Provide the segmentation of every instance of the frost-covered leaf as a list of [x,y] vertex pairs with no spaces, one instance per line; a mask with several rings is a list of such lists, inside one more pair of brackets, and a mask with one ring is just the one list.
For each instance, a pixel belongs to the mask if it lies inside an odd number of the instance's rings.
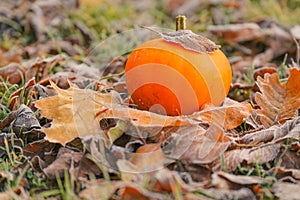
[[282,182],[278,182],[273,185],[272,189],[274,192],[276,197],[283,200],[295,200],[299,199],[300,184],[295,184]]
[[251,105],[245,102],[242,103],[226,98],[222,106],[218,106],[208,105],[202,110],[191,115],[190,117],[196,120],[199,120],[206,123],[213,124],[211,123],[216,123],[228,130],[232,129],[242,124],[244,118],[248,117],[251,113],[252,110]]
[[285,124],[280,127],[276,126],[269,127],[269,128],[258,131],[251,133],[245,135],[239,139],[242,143],[247,144],[254,144],[262,142],[270,142],[268,141],[279,142],[285,140],[289,138],[291,139],[300,140],[300,117],[296,117],[296,118],[287,121]]
[[170,32],[162,33],[148,27],[144,27],[159,34],[165,41],[174,43],[181,46],[186,49],[189,50],[202,54],[212,53],[216,50],[220,48],[220,45],[216,45],[214,42],[203,36],[194,33],[190,30],[181,30]]
[[272,160],[277,156],[280,151],[280,148],[281,144],[275,143],[277,144],[272,144],[255,147],[248,149],[237,149],[225,152],[224,155],[224,163],[222,163],[221,159],[214,163],[215,166],[214,166],[213,170],[216,171],[223,169],[226,169],[227,171],[231,171],[235,170],[237,166],[245,161],[247,164],[256,163],[262,164],[268,162]]
[[290,75],[287,82],[283,83],[279,82],[279,78],[277,73],[271,74],[273,75],[266,74],[264,78],[258,77],[257,85],[262,93],[256,93],[255,99],[260,107],[260,110],[257,111],[259,115],[259,119],[262,125],[266,127],[270,127],[271,125],[284,123],[287,120],[292,118],[296,116],[296,112],[299,107],[300,109],[300,70],[293,67],[290,71]]
[[165,148],[165,152],[167,153],[169,157],[173,158],[187,161],[193,163],[201,164],[205,164],[210,163],[219,158],[221,154],[223,154],[232,142],[231,138],[229,138],[221,127],[216,124],[214,124],[206,130],[198,126],[192,127],[185,127],[178,131],[177,134],[173,139],[169,145]]
[[51,83],[52,87],[57,91],[58,95],[39,100],[36,102],[35,106],[40,109],[43,116],[47,118],[53,119],[52,126],[49,128],[42,128],[42,131],[46,133],[46,139],[52,142],[57,142],[63,144],[63,145],[77,137],[84,137],[94,135],[101,135],[106,138],[109,145],[123,133],[119,132],[127,127],[119,126],[114,130],[105,134],[116,134],[114,135],[105,135],[99,124],[100,120],[106,118],[119,119],[138,127],[157,127],[180,126],[195,124],[198,123],[185,117],[175,117],[165,116],[146,111],[144,111],[133,109],[121,104],[118,94],[114,93],[101,93],[86,89],[80,89],[71,84],[71,87],[67,90],[63,90],[59,88],[52,82]]

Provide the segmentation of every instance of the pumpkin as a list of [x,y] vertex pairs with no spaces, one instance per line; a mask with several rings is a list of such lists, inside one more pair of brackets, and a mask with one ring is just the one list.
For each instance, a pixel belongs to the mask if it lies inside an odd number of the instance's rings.
[[206,104],[220,105],[223,102],[229,91],[232,78],[232,72],[228,59],[215,43],[200,35],[195,34],[189,30],[177,30],[177,31],[166,33],[159,33],[162,38],[150,40],[134,49],[128,58],[125,68],[127,90],[131,96],[131,101],[140,109],[173,116],[185,114],[190,114],[201,109]]

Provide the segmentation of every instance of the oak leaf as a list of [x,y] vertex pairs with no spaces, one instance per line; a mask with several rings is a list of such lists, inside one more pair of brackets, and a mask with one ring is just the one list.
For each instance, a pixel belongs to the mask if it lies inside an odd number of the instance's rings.
[[258,77],[257,84],[261,92],[255,94],[255,99],[260,108],[257,112],[258,112],[259,120],[264,127],[269,127],[277,123],[282,124],[287,120],[295,117],[297,109],[300,108],[300,84],[299,86],[300,78],[300,70],[295,68],[291,68],[289,76],[287,82],[281,84],[277,73],[271,74],[266,74],[264,78]]

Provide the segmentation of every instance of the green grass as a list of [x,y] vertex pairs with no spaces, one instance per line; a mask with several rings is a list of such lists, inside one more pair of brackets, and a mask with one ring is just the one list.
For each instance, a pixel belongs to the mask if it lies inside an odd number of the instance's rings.
[[278,22],[286,25],[299,24],[300,24],[300,15],[299,17],[300,9],[300,0],[291,0],[293,1],[285,0],[247,0],[247,5],[246,3],[247,9],[247,16],[248,20],[266,19],[267,18],[272,19]]

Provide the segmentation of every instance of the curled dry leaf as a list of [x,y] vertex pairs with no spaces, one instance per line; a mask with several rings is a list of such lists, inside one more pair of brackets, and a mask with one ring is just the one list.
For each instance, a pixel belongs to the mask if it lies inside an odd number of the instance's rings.
[[247,144],[254,144],[262,142],[269,142],[267,141],[279,142],[283,140],[285,140],[289,138],[291,139],[300,140],[300,134],[299,130],[300,126],[300,117],[296,117],[295,119],[289,120],[283,125],[281,127],[273,126],[263,130],[254,132],[249,134],[245,135],[239,139],[242,143]]
[[62,147],[58,152],[56,160],[49,165],[45,168],[44,167],[43,171],[48,177],[52,179],[56,178],[57,173],[60,177],[64,177],[64,171],[67,169],[71,173],[75,175],[75,177],[83,177],[90,174],[101,174],[101,171],[97,165],[86,157],[83,157],[83,153],[81,152],[76,152],[66,148]]
[[26,145],[23,149],[23,154],[30,160],[29,162],[34,169],[40,172],[54,161],[61,145],[53,143],[43,140],[39,140],[37,141],[36,141]]
[[244,23],[242,24],[238,24],[218,25],[214,25],[208,26],[208,31],[209,31],[216,34],[221,35],[224,40],[230,43],[233,43],[247,41],[257,39],[262,37],[263,36],[263,32],[261,28],[255,23]]
[[257,112],[259,116],[259,122],[266,127],[270,127],[271,125],[284,123],[287,120],[295,117],[297,109],[300,108],[300,84],[299,86],[300,78],[300,70],[293,67],[290,71],[290,75],[286,83],[279,83],[279,78],[277,73],[271,74],[273,75],[266,74],[264,78],[258,77],[257,84],[261,92],[255,94],[255,99],[260,108]]
[[[33,78],[29,80],[28,80],[24,86],[20,88],[13,92],[10,96],[11,102],[9,106],[10,109],[18,108],[20,106],[27,99],[30,105],[31,101],[31,97],[30,94],[33,86],[35,86],[35,79]],[[24,93],[23,94],[23,95],[20,94]],[[22,97],[22,98],[19,97],[23,96]]]
[[242,188],[238,190],[217,189],[212,188],[213,189],[204,190],[206,196],[212,197],[214,199],[227,199],[231,200],[238,199],[245,199],[254,200],[256,199],[254,194],[250,189],[246,188]]
[[[16,84],[21,83],[22,79],[22,78],[24,75],[25,70],[24,67],[17,63],[11,63],[5,66],[0,68],[0,76],[2,80],[7,81],[12,84]],[[0,60],[1,62],[1,58],[0,56]]]
[[144,173],[149,173],[151,176],[159,170],[163,168],[164,166],[165,161],[163,153],[161,149],[160,144],[145,144],[137,149],[137,151],[131,155],[131,157],[129,160],[121,159],[117,161],[118,168],[120,171],[122,175],[122,180],[131,182],[140,183],[142,182]]
[[220,48],[220,45],[216,45],[215,43],[203,36],[196,34],[189,30],[179,30],[175,32],[162,33],[161,35],[164,40],[175,43],[181,46],[186,49],[197,52],[201,54],[213,53],[216,50]]
[[135,183],[122,181],[105,181],[101,179],[97,180],[90,180],[86,181],[86,188],[82,190],[79,194],[79,197],[83,199],[112,199],[110,198],[116,199],[114,198],[121,199],[136,199],[159,200],[163,200],[167,198],[168,197],[166,195],[152,192],[149,191],[139,185]]
[[214,42],[203,36],[194,33],[190,30],[180,30],[173,32],[162,33],[148,27],[144,27],[159,34],[165,41],[174,43],[181,46],[186,49],[189,50],[194,51],[201,54],[213,53],[216,50],[220,48],[220,45],[216,45]]
[[276,174],[276,178],[282,180],[287,178],[288,177],[294,179],[294,182],[296,182],[296,180],[300,181],[300,170],[298,169],[289,169],[281,167],[275,167],[268,171],[269,174]]
[[7,117],[2,120],[0,120],[0,128],[1,130],[5,128],[10,128],[14,131],[13,132],[20,136],[21,133],[26,134],[30,132],[34,129],[40,129],[40,125],[32,110],[28,107],[26,105],[22,104],[17,110],[13,111],[6,116]]
[[216,172],[216,175],[221,178],[232,183],[234,183],[240,185],[254,185],[263,183],[263,179],[260,177],[253,176],[249,176],[235,175],[227,173],[220,171],[221,172]]
[[300,184],[295,184],[280,182],[278,182],[273,185],[272,189],[274,192],[276,197],[280,198],[278,199],[291,200],[295,200],[299,199]]
[[192,119],[199,120],[206,123],[213,124],[211,123],[216,123],[224,127],[228,130],[232,129],[242,124],[244,118],[248,117],[251,113],[252,109],[249,103],[243,102],[242,103],[226,98],[222,106],[219,107],[211,105],[206,105],[203,110],[202,110],[191,115],[190,116]]
[[137,150],[130,159],[129,161],[135,165],[140,173],[149,172],[155,171],[164,167],[164,156],[160,146],[160,144],[145,144],[137,149]]
[[124,185],[125,184],[119,181],[114,181],[108,182],[102,179],[97,179],[99,180],[89,180],[85,182],[86,186],[79,194],[79,197],[83,199],[110,199],[116,190]]
[[185,127],[177,131],[178,136],[175,136],[171,142],[164,150],[169,157],[177,159],[184,160],[188,161],[192,163],[202,164],[206,164],[210,163],[219,158],[222,153],[224,153],[231,143],[232,141],[226,134],[222,128],[218,124],[214,124],[209,127],[207,131],[202,128],[198,126],[190,127]]
[[214,164],[213,171],[217,171],[222,169],[223,168],[230,172],[231,171],[235,170],[238,165],[245,161],[249,164],[252,163],[257,163],[262,164],[268,162],[272,160],[277,156],[280,151],[280,148],[281,144],[274,144],[272,143],[267,145],[256,147],[255,147],[248,149],[237,149],[225,152],[224,155],[224,161],[225,163],[223,165],[221,159],[216,161]]

